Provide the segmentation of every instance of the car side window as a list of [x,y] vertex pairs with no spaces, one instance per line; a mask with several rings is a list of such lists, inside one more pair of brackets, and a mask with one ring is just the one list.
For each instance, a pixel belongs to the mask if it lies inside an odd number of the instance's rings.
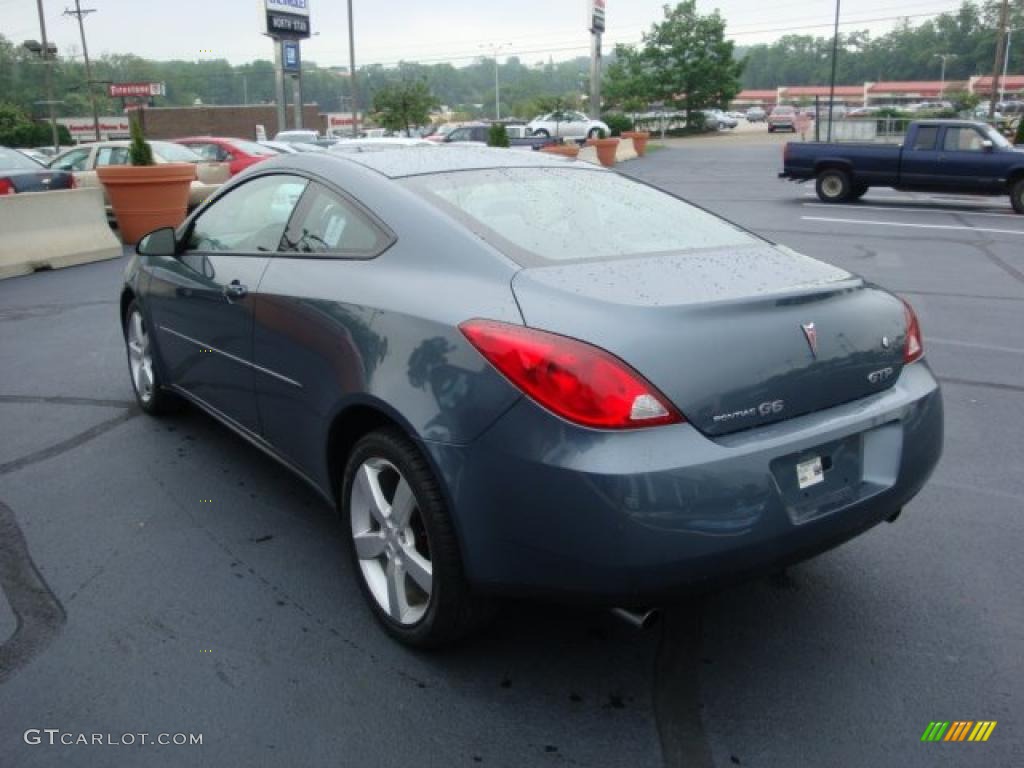
[[204,161],[211,162],[216,162],[220,160],[219,153],[220,148],[216,145],[207,143],[190,143],[185,145],[186,146],[201,157]]
[[281,250],[294,253],[367,257],[377,255],[386,243],[388,239],[372,222],[351,203],[317,183],[311,183],[286,231]]
[[938,126],[919,126],[917,131],[912,149],[926,151],[935,149],[938,132]]
[[965,127],[949,127],[946,129],[943,146],[944,151],[981,151],[984,139],[980,133],[973,128]]
[[102,147],[97,152],[96,163],[96,167],[100,167],[114,165],[129,165],[129,149],[126,147]]
[[187,241],[186,251],[253,253],[254,252],[277,252],[288,222],[308,182],[300,177],[282,174],[258,177],[233,189],[221,197],[196,218]]
[[453,131],[449,134],[449,141],[465,141],[468,137],[468,129],[464,128],[460,128]]
[[86,148],[71,151],[64,155],[56,159],[51,163],[50,167],[56,170],[73,171],[83,171],[87,170],[87,164],[91,149]]

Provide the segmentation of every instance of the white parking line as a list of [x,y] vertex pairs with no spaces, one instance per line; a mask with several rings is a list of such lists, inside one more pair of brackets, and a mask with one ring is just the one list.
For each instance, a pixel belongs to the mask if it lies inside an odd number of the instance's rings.
[[[929,196],[911,197],[907,196],[897,197],[886,197],[886,202],[906,202],[922,204],[932,202],[936,202],[947,203],[954,202],[959,206],[985,208],[991,208],[994,204],[993,202],[976,198],[961,198],[934,196]],[[817,194],[813,192],[806,192],[803,197],[812,198],[818,198]],[[884,190],[873,188],[870,194],[873,195]],[[897,194],[898,190],[889,190],[890,193]]]
[[957,230],[973,232],[1006,234],[1024,236],[1024,230],[1013,230],[950,225],[939,225],[907,223],[871,220],[802,216],[801,220],[859,225],[871,225],[895,227],[949,230]]
[[957,346],[995,352],[1013,354],[1024,355],[1024,349],[957,340],[928,336],[927,343],[943,345]]
[[918,208],[899,206],[875,206],[863,204],[812,203],[802,203],[804,207],[837,208],[858,210],[876,210],[900,213],[904,212],[915,213],[934,213],[957,214],[976,216],[1005,217],[1012,217],[1018,215],[1009,211],[1002,213],[979,211],[965,211],[946,208]]

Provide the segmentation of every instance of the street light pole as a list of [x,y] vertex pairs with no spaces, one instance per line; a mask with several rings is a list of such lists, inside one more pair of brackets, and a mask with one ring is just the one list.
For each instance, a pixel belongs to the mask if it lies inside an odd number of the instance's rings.
[[352,102],[352,132],[353,138],[357,138],[359,134],[358,127],[358,95],[356,65],[354,42],[354,35],[353,12],[352,0],[347,0],[348,12],[349,39],[350,51],[350,90]]
[[941,72],[940,76],[941,82],[939,97],[941,101],[944,94],[945,88],[945,80],[946,62],[948,58],[955,57],[955,54],[950,54],[934,54],[934,57],[941,59]]
[[1007,31],[1003,65],[1002,80],[1000,84],[1000,101],[1005,102],[1005,84],[1007,76],[1011,42],[1012,40],[1012,33],[1022,28],[1009,28]]
[[482,49],[491,50],[494,60],[495,90],[495,100],[496,104],[495,111],[495,119],[500,121],[500,91],[498,55],[501,49],[505,47],[512,46],[510,42],[489,45],[479,45],[478,47]]
[[996,48],[993,68],[989,107],[989,120],[994,120],[995,114],[997,91],[1001,90],[999,59],[1003,57],[1004,51],[1005,36],[1008,26],[1009,0],[1003,0],[1001,5],[996,42]]
[[55,112],[55,103],[53,99],[51,69],[49,47],[46,30],[45,17],[42,0],[37,0],[37,4],[42,42],[42,55],[44,67],[45,86],[51,125],[53,146],[55,152],[59,151],[59,140]]
[[101,140],[100,127],[97,104],[94,91],[90,57],[88,51],[83,18],[87,15],[95,12],[95,9],[81,9],[80,0],[75,0],[75,10],[65,9],[64,16],[76,16],[79,24],[87,82],[87,87],[91,104],[96,142]]

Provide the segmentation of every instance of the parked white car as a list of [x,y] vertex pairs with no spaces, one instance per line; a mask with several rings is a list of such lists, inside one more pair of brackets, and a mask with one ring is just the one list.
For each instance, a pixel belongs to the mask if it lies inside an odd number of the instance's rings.
[[570,110],[560,110],[536,117],[527,124],[528,135],[579,139],[596,137],[602,129],[607,137],[611,137],[611,132],[608,126],[602,121],[589,118],[581,112]]

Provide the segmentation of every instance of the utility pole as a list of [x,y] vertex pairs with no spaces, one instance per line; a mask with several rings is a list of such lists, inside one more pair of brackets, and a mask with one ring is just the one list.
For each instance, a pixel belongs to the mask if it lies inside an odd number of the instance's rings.
[[83,20],[86,15],[96,12],[95,9],[81,9],[80,0],[75,0],[75,10],[65,9],[64,16],[76,16],[78,21],[83,49],[83,53],[87,79],[87,88],[90,99],[94,124],[95,140],[100,142],[101,136],[97,104],[93,87],[93,79]]
[[55,103],[53,99],[52,84],[51,61],[50,50],[46,32],[45,17],[42,0],[37,0],[37,5],[40,25],[42,44],[42,56],[44,67],[45,87],[51,125],[53,146],[55,152],[59,151],[59,137],[57,127],[55,111]]
[[591,0],[589,16],[591,40],[590,87],[588,110],[590,118],[600,119],[601,101],[602,47],[602,35],[606,28],[605,0]]
[[997,36],[996,50],[993,67],[992,84],[989,106],[989,119],[994,121],[997,99],[997,93],[1000,87],[1000,66],[1004,57],[1009,8],[1009,0],[1003,0],[1001,7]]
[[1000,102],[1005,101],[1005,84],[1008,72],[1008,66],[1010,55],[1012,36],[1013,32],[1022,30],[1021,26],[1007,29],[1002,75],[1002,81],[1000,89]]
[[352,134],[353,138],[357,138],[359,134],[358,123],[358,95],[356,65],[354,42],[354,32],[352,0],[347,0],[348,10],[349,41],[350,49],[350,84],[352,104]]
[[832,136],[835,84],[837,63],[840,10],[840,0],[836,0],[836,6],[831,71],[828,112],[827,142],[831,142]]

